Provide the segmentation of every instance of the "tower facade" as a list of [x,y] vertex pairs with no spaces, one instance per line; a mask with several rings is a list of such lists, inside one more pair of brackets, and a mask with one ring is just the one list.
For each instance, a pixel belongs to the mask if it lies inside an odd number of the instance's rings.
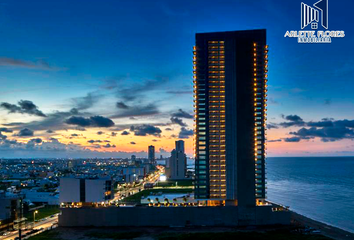
[[182,140],[177,140],[179,141],[175,141],[175,148],[177,152],[183,152],[183,153],[185,152],[184,141]]
[[184,151],[184,141],[180,140],[175,142],[175,149],[171,151],[171,156],[168,160],[166,167],[166,174],[168,178],[168,179],[175,180],[181,180],[186,179],[187,171],[187,157]]
[[149,163],[154,164],[155,162],[155,147],[152,145],[151,144],[148,148],[148,161]]
[[196,34],[196,44],[194,48],[193,64],[194,82],[195,133],[194,142],[195,164],[196,179],[195,184],[195,196],[199,199],[207,199],[211,201],[227,203],[242,206],[253,206],[265,199],[265,136],[268,56],[268,47],[266,43],[266,30],[252,30],[248,31],[241,31],[206,33]]

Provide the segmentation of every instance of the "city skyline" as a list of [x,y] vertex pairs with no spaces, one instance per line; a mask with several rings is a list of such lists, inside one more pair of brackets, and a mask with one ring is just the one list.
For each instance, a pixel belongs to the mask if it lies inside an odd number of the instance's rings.
[[[239,1],[223,5],[202,4],[197,2],[183,4],[183,9],[175,2],[156,1],[137,5],[127,2],[120,4],[110,0],[100,4],[89,1],[85,5],[69,2],[21,1],[20,5],[10,1],[1,1],[0,6],[0,31],[8,37],[0,39],[0,71],[2,86],[0,101],[0,157],[129,157],[133,154],[139,157],[147,157],[147,146],[155,145],[156,156],[169,156],[177,139],[185,140],[186,155],[193,156],[193,85],[192,58],[195,33],[267,28],[270,53],[269,58],[268,145],[267,156],[337,156],[354,154],[354,115],[351,111],[354,98],[351,93],[353,72],[353,38],[349,33],[344,39],[334,39],[332,44],[322,45],[300,45],[293,39],[284,38],[284,34],[288,29],[300,29],[300,1],[270,1],[265,5],[255,3],[243,4]],[[347,29],[351,27],[344,17],[354,3],[343,1],[348,8],[341,9],[343,5],[330,0],[330,29]],[[215,16],[208,19],[209,14],[216,12]],[[69,4],[71,12],[64,11]],[[20,36],[28,36],[25,42]]]

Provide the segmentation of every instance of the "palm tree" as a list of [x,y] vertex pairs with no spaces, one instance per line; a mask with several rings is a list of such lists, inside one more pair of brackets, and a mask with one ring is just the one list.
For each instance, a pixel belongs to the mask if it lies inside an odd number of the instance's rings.
[[187,201],[188,200],[186,196],[183,197],[184,205],[186,205]]

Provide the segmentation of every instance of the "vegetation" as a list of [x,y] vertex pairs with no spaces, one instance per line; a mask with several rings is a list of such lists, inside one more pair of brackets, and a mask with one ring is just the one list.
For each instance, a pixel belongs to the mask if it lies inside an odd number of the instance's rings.
[[[39,213],[35,214],[35,219],[37,220],[48,217],[52,215],[60,212],[59,207],[60,206],[46,206],[43,208],[36,209],[39,211],[37,212]],[[24,214],[25,219],[26,217],[28,221],[33,221],[33,211],[31,211]]]
[[211,240],[227,240],[231,239],[244,240],[285,240],[283,239],[290,240],[330,240],[330,238],[325,237],[321,235],[306,235],[297,233],[293,233],[287,230],[279,231],[271,231],[263,233],[257,232],[215,232],[193,233],[170,233],[162,234],[157,237],[158,240],[202,240],[206,239]]
[[131,231],[133,232],[92,232],[85,234],[85,236],[93,238],[104,239],[131,239],[139,237],[145,233],[143,232],[137,232]]
[[165,188],[163,189],[150,189],[144,190],[128,197],[124,198],[121,202],[137,203],[137,204],[141,202],[140,201],[142,197],[146,197],[150,195],[155,193],[155,194],[160,192],[165,193],[189,193],[193,192],[193,188],[185,188],[181,189],[175,188]]
[[30,240],[62,240],[62,238],[58,237],[58,233],[56,232],[50,231],[46,231],[44,232],[39,234],[31,237],[27,239]]
[[177,187],[175,186],[182,187],[192,187],[194,186],[193,182],[194,181],[189,179],[187,180],[182,180],[172,181],[160,182],[158,183],[158,187]]

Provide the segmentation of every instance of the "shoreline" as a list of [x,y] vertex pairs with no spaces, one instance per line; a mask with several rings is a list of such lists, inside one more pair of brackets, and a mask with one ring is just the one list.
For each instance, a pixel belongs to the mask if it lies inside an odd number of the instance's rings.
[[289,211],[291,212],[291,219],[292,225],[296,225],[303,226],[311,227],[317,230],[320,230],[321,232],[320,234],[334,239],[337,240],[345,240],[354,239],[354,233],[352,233],[334,226],[315,220],[314,220],[303,215],[297,213],[293,211]]

